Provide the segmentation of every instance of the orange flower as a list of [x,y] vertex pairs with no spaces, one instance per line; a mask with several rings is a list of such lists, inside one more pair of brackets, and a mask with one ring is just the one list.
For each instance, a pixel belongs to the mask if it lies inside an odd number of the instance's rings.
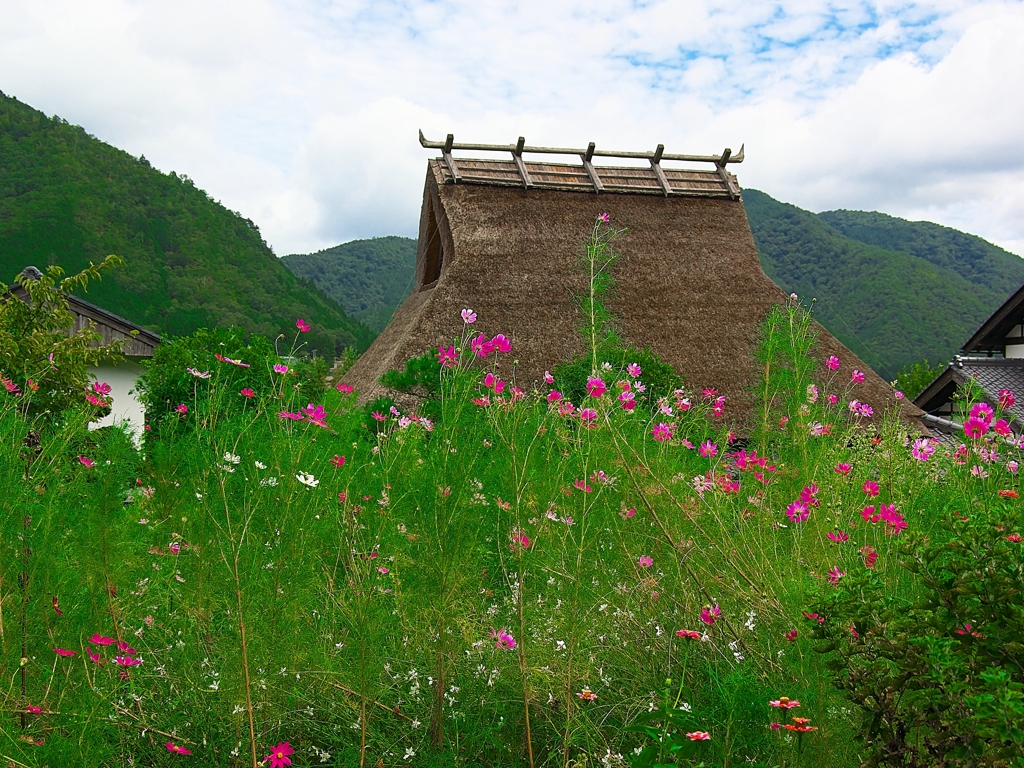
[[1015,499],[1019,497],[1019,493],[1015,490],[1011,489],[1003,489],[998,491],[998,496],[1006,498],[1011,498]]

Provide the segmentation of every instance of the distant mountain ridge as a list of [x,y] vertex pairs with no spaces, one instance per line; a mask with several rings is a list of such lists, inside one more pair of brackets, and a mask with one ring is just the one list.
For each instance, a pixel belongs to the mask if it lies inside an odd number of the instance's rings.
[[158,172],[143,158],[136,158],[89,135],[81,128],[42,113],[0,92],[0,281],[8,283],[25,267],[58,264],[71,274],[113,252],[123,258],[127,264],[91,286],[84,298],[138,324],[164,334],[186,334],[198,328],[233,325],[274,340],[280,333],[291,339],[297,318],[303,317],[313,329],[301,339],[325,356],[334,356],[347,346],[365,350],[375,335],[366,326],[347,316],[336,301],[312,286],[304,286],[271,252],[255,224],[216,202],[184,176]]
[[748,217],[764,271],[787,292],[795,292],[806,300],[817,299],[813,313],[822,324],[886,378],[892,380],[903,367],[927,358],[933,364],[948,361],[970,334],[1024,281],[1024,260],[978,237],[927,222],[911,222],[876,212],[832,211],[816,214],[776,200],[754,189],[743,192]]
[[382,331],[387,325],[396,309],[412,291],[414,278],[417,243],[415,239],[396,236],[388,236],[364,240],[352,241],[311,254],[293,254],[282,258],[283,263],[297,276],[315,285],[340,303],[347,313],[363,322],[376,332]]

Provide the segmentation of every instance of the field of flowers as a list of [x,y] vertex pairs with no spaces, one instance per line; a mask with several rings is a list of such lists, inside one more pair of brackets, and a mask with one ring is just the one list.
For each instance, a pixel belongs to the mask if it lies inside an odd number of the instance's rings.
[[971,404],[963,446],[951,451],[918,434],[899,416],[900,402],[859,404],[856,380],[838,380],[836,360],[816,360],[808,316],[794,301],[767,318],[759,353],[765,370],[752,423],[737,424],[718,392],[680,389],[652,398],[640,364],[594,364],[585,381],[515,382],[509,340],[474,333],[475,313],[465,310],[463,336],[437,351],[439,390],[431,418],[383,404],[363,410],[343,383],[311,399],[286,360],[256,366],[240,347],[214,346],[174,365],[190,396],[152,408],[142,451],[117,429],[88,433],[84,426],[106,393],[97,381],[82,405],[56,415],[32,412],[32,390],[8,377],[0,401],[0,755],[5,765],[645,766],[1024,765],[1021,525],[1017,475],[1020,448],[1001,413],[1015,397],[1007,391],[999,408]]

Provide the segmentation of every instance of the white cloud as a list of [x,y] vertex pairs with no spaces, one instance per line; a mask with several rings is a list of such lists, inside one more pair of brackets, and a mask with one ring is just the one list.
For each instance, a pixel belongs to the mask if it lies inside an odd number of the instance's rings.
[[524,134],[530,142],[643,149],[663,142],[670,151],[711,152],[746,141],[748,161],[737,169],[742,183],[811,209],[861,208],[929,218],[983,235],[1020,252],[1024,234],[1024,152],[1015,141],[1024,122],[1024,105],[1012,96],[1024,71],[1024,4],[946,0],[917,5],[883,0],[836,7],[826,0],[789,0],[785,2],[580,0],[505,2],[395,0],[0,0],[0,89],[169,170],[186,173],[215,198],[257,222],[278,254],[322,248],[346,239],[395,233],[415,235],[427,152],[416,144],[417,127],[436,138],[451,130],[460,138],[504,144]]

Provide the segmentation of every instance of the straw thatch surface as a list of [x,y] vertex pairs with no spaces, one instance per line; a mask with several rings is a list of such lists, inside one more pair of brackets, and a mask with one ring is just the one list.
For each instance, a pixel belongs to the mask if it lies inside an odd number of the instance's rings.
[[[421,219],[416,291],[396,313],[390,325],[344,377],[359,390],[363,401],[385,394],[378,377],[404,361],[456,338],[464,327],[459,312],[468,306],[479,314],[474,330],[490,335],[503,332],[513,342],[513,353],[502,358],[502,377],[513,378],[511,359],[517,361],[513,380],[527,390],[560,361],[583,355],[579,315],[572,298],[587,288],[580,262],[582,247],[598,214],[608,212],[614,225],[630,230],[615,243],[621,256],[614,268],[618,295],[608,303],[621,319],[621,334],[635,346],[649,347],[683,375],[691,391],[711,385],[727,396],[729,415],[742,418],[750,407],[748,391],[758,380],[751,349],[760,323],[771,306],[787,298],[762,271],[742,202],[693,196],[660,197],[446,184],[438,160],[428,165]],[[843,361],[839,374],[846,382],[853,367],[867,372],[867,379],[854,394],[880,411],[893,397],[893,389],[825,330],[818,325],[820,359],[834,353]],[[444,250],[440,278],[432,283],[438,242]]]

